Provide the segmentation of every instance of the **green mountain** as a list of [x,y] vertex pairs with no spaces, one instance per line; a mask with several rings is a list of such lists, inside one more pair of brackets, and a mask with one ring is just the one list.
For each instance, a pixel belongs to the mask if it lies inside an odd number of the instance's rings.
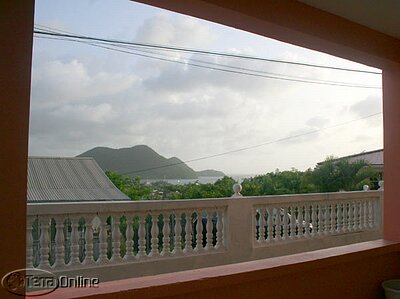
[[139,176],[145,179],[197,179],[199,175],[191,168],[184,163],[180,159],[173,157],[168,159],[160,155],[146,145],[139,145],[128,148],[113,149],[106,147],[96,147],[77,156],[80,157],[93,157],[104,171],[109,170],[116,171],[119,173],[128,175],[134,177]]

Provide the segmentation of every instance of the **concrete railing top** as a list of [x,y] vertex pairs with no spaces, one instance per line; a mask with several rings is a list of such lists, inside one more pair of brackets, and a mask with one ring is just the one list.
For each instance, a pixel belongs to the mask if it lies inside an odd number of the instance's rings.
[[269,203],[267,204],[300,203],[304,201],[311,202],[334,200],[364,198],[374,197],[383,195],[383,191],[366,191],[319,193],[256,196],[228,197],[222,198],[187,199],[181,200],[159,200],[127,201],[104,201],[82,202],[34,203],[28,203],[27,212],[28,216],[39,215],[80,214],[92,213],[123,212],[141,212],[171,210],[175,210],[196,209],[196,207],[207,208],[225,207],[231,204],[240,203],[244,205],[248,204],[255,205]]

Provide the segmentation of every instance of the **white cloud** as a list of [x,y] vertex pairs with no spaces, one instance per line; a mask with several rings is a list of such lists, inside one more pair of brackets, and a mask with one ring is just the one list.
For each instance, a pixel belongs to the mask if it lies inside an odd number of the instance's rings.
[[141,42],[177,46],[186,46],[190,44],[192,48],[200,46],[204,47],[211,43],[216,39],[216,35],[209,29],[209,27],[202,22],[194,18],[179,16],[169,16],[165,14],[158,15],[146,20],[142,26],[138,28],[134,41]]
[[350,107],[350,110],[354,113],[362,117],[368,115],[374,114],[382,111],[382,97],[379,95],[374,94],[367,97],[365,99],[358,102],[354,104]]
[[318,128],[322,128],[329,124],[330,120],[324,117],[318,116],[316,116],[311,118],[305,123],[309,126]]
[[[95,146],[126,147],[145,143],[164,156],[176,156],[184,160],[225,152],[260,144],[342,123],[370,113],[379,108],[379,98],[371,90],[306,84],[235,74],[136,57],[120,53],[98,52],[88,59],[77,50],[73,59],[52,53],[46,61],[43,48],[40,54],[40,64],[34,64],[33,73],[30,142],[30,153],[36,155],[76,155]],[[230,155],[197,162],[190,165],[197,169],[215,168],[228,173],[255,173],[295,167],[302,169],[310,167],[330,154],[337,156],[381,146],[382,140],[381,121],[378,117],[372,129],[370,121],[356,122],[351,125],[264,146]],[[197,48],[220,46],[218,32],[208,23],[180,16],[158,15],[146,20],[137,31],[134,40],[139,41]],[[179,54],[168,52],[175,59],[182,59],[196,63],[195,59],[263,72],[276,73],[329,80],[338,80],[337,75],[321,69],[303,68],[282,64],[257,62],[200,55]],[[239,39],[235,45],[222,45],[227,50],[258,55],[250,45],[241,45]],[[282,53],[278,58],[305,60],[304,56],[295,50]],[[348,75],[342,75],[339,81],[363,79]]]
[[98,72],[93,75],[89,74],[87,67],[76,59],[73,60],[65,63],[58,60],[51,60],[33,69],[32,92],[33,104],[38,107],[49,106],[54,107],[63,104],[84,102],[99,96],[111,96],[126,90],[137,83],[137,77],[132,74],[114,73]]

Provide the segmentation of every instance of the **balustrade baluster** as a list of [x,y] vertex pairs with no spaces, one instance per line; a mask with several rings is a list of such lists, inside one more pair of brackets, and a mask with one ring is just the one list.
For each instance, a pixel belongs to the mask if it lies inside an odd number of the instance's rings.
[[367,201],[364,200],[362,203],[363,219],[363,223],[362,225],[364,229],[368,228],[368,213],[367,209],[368,211]]
[[373,200],[369,200],[368,202],[369,210],[369,228],[371,228],[371,229],[375,227],[375,216],[374,218],[375,213],[374,206],[374,202]]
[[331,206],[331,233],[335,233],[337,229],[337,216],[336,207],[337,207],[336,203],[332,203]]
[[139,258],[143,258],[147,257],[146,250],[146,215],[142,213],[139,216],[139,228],[138,232],[139,240],[139,249],[138,256]]
[[361,230],[362,217],[361,208],[361,202],[359,201],[357,201],[356,204],[357,217],[356,228],[357,230]]
[[352,202],[350,202],[346,205],[348,205],[347,212],[348,210],[347,225],[347,231],[349,232],[353,231],[352,230],[353,214],[354,216],[352,209]]
[[201,210],[197,210],[197,215],[196,234],[196,245],[195,250],[198,251],[202,251],[203,249],[202,238],[203,240],[202,227],[202,212]]
[[33,238],[32,233],[33,227],[32,229],[33,221],[34,217],[28,217],[27,220],[26,240],[27,245],[26,256],[26,267],[29,268],[33,268]]
[[378,228],[381,224],[381,220],[382,215],[381,214],[383,207],[383,201],[380,201],[380,198],[378,198],[374,200],[374,213],[376,213],[374,217],[374,227]]
[[306,204],[305,207],[305,227],[304,236],[307,238],[311,237],[310,236],[310,213],[309,204]]
[[358,229],[358,213],[357,202],[353,202],[352,204],[353,208],[353,228],[352,226],[353,231],[357,231]]
[[223,247],[224,239],[223,241],[224,236],[223,229],[223,212],[221,208],[218,208],[217,211],[217,217],[218,215],[217,224],[217,239],[216,248],[220,248]]
[[126,232],[126,253],[123,260],[132,261],[134,257],[133,252],[133,238],[134,234],[133,229],[133,223],[132,218],[133,220],[133,216],[132,214],[129,214],[125,215],[126,219],[126,223],[127,227]]
[[155,257],[159,256],[159,246],[158,242],[159,242],[158,236],[159,232],[158,223],[158,213],[154,212],[151,215],[152,222],[151,233],[151,251],[150,255],[153,257]]
[[377,228],[381,225],[381,217],[382,217],[381,213],[381,209],[383,209],[383,203],[382,201],[382,206],[380,206],[380,202],[379,198],[373,201],[374,203],[373,207],[374,217],[374,227]]
[[358,231],[360,228],[360,204],[357,200],[355,203],[354,201],[354,226],[356,231]]
[[181,253],[182,251],[182,240],[181,235],[182,231],[181,224],[181,212],[176,212],[175,215],[175,222],[174,241],[174,247],[173,254],[175,254],[176,255]]
[[289,238],[288,230],[289,226],[288,211],[288,207],[283,207],[283,239],[286,240]]
[[294,239],[296,236],[296,225],[295,210],[294,206],[291,206],[290,209],[290,239]]
[[85,230],[86,250],[86,254],[84,262],[85,265],[89,265],[94,264],[94,250],[93,237],[94,233],[92,221],[92,217],[89,215],[87,215],[83,218],[85,218],[85,224],[86,228]]
[[300,238],[303,236],[303,206],[298,206],[298,233],[297,237]]
[[[255,221],[255,230],[253,230],[253,236],[255,239],[255,240],[260,242],[261,238],[259,234],[260,234],[260,220],[261,216],[260,209],[254,209],[252,213],[252,217]],[[258,221],[257,219],[258,216]]]
[[70,217],[72,230],[71,233],[71,258],[70,265],[76,265],[80,264],[79,255],[79,233],[78,229],[79,225],[79,218],[75,217]]
[[367,201],[363,200],[359,203],[361,203],[361,228],[362,230],[366,228],[367,228],[367,223],[366,206],[366,202]]
[[312,237],[316,237],[317,235],[317,231],[316,233],[317,227],[317,220],[316,222],[317,216],[317,206],[314,202],[313,204],[311,204],[312,213],[311,216],[312,232]]
[[325,235],[328,235],[330,233],[331,229],[331,208],[330,204],[326,204],[325,207],[325,232],[324,230]]
[[354,202],[354,230],[357,231],[359,230],[359,204],[358,202]]
[[107,220],[108,216],[104,215],[100,217],[101,224],[100,222],[100,232],[99,234],[100,244],[99,248],[100,250],[98,262],[102,264],[109,262],[107,254],[108,248],[108,239],[107,224]]
[[266,207],[266,216],[268,217],[267,220],[267,236],[266,241],[271,241],[273,238],[273,222],[272,217],[273,209],[269,207]]
[[348,217],[349,218],[348,208],[348,204],[346,201],[343,205],[343,223],[342,232],[344,232],[344,233],[348,231],[349,225],[349,221]]
[[171,255],[170,254],[170,232],[171,234],[170,227],[170,214],[167,212],[163,214],[163,220],[164,224],[163,229],[163,248],[162,255],[165,256]]
[[41,230],[40,237],[40,268],[46,270],[46,269],[50,269],[49,256],[49,223],[50,219],[46,216],[42,216],[40,219],[40,232]]
[[276,213],[275,224],[276,232],[275,239],[277,240],[281,240],[282,238],[281,218],[281,212],[279,207],[276,208]]
[[211,209],[207,209],[206,211],[207,215],[206,234],[206,244],[205,249],[208,250],[212,249],[213,247],[213,235],[212,231],[213,227],[213,212]]
[[[265,214],[265,210],[264,208],[260,208],[259,211],[259,236],[258,241],[259,243],[263,243],[265,240],[265,219],[266,215]],[[256,212],[257,214],[257,209]]]
[[358,201],[360,202],[357,202],[358,214],[358,229],[361,230],[362,230],[363,220],[364,222],[363,217],[363,205],[362,201]]
[[185,214],[185,218],[186,222],[185,227],[185,244],[184,253],[189,253],[193,251],[192,246],[192,241],[193,235],[192,230],[193,226],[192,221],[192,212],[190,211],[186,211]]
[[322,236],[322,235],[324,231],[324,220],[323,209],[321,203],[319,203],[318,206],[318,227],[316,228],[318,232],[318,236]]
[[343,216],[342,209],[342,203],[336,203],[337,209],[337,232],[341,232],[342,228],[342,214]]
[[59,216],[55,218],[56,224],[56,234],[55,238],[56,244],[56,255],[54,267],[56,268],[60,268],[64,266],[65,266],[65,247],[64,240],[65,242],[64,229],[64,218],[63,216]]
[[121,236],[120,227],[120,220],[119,215],[115,214],[113,215],[112,216],[112,255],[111,260],[114,262],[120,262],[122,261],[120,249],[121,244],[120,240]]
[[354,209],[354,202],[349,202],[349,231],[354,231],[355,214]]

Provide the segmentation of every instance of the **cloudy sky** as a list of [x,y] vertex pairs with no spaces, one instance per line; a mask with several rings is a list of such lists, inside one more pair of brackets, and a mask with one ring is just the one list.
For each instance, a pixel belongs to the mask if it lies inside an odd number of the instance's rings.
[[[195,170],[214,168],[229,174],[252,174],[295,168],[302,170],[311,167],[329,155],[340,156],[381,148],[383,141],[382,116],[365,117],[382,111],[382,97],[380,88],[361,88],[303,83],[230,73],[187,65],[200,60],[221,65],[289,76],[381,87],[381,75],[349,72],[217,56],[153,50],[139,53],[182,62],[176,63],[118,52],[79,43],[45,39],[36,37],[34,43],[29,155],[74,156],[96,146],[105,146],[117,148],[146,144],[165,157],[177,156],[184,161],[255,146],[247,150],[190,163]],[[36,0],[36,24],[87,36],[206,50],[372,71],[380,71],[362,65],[220,25],[125,0],[76,0],[72,1],[48,0]],[[280,141],[276,141],[290,136],[299,136]]]

